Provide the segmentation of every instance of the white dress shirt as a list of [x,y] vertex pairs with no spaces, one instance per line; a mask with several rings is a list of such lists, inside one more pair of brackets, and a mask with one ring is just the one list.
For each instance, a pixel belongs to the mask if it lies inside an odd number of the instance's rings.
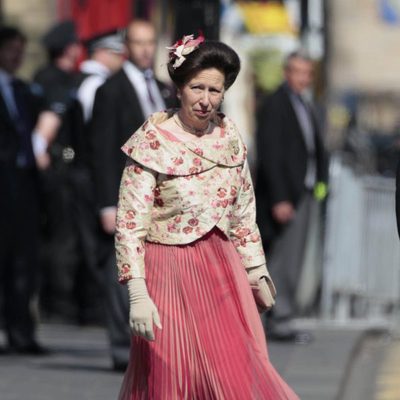
[[[123,68],[125,73],[135,89],[138,96],[139,100],[145,119],[155,112],[161,111],[165,110],[166,107],[157,84],[154,78],[151,78],[149,88],[152,97],[154,101],[154,106],[150,100],[144,73],[144,72],[138,69],[133,63],[129,61],[124,61]],[[153,75],[152,70],[146,70],[145,73]]]
[[106,80],[110,76],[111,72],[108,68],[101,63],[97,61],[93,60],[88,60],[81,63],[80,70],[81,72],[90,75],[83,81],[78,90],[77,95],[78,99],[82,106],[83,110],[84,118],[85,122],[89,121],[92,115],[93,107],[95,96],[97,90]]

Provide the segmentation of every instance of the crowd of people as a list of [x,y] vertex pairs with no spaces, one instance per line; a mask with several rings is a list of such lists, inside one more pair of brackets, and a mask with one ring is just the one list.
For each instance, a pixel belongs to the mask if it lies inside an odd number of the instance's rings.
[[[18,28],[0,27],[0,175],[1,197],[0,290],[8,353],[43,354],[47,351],[37,340],[35,329],[40,311],[44,317],[83,323],[105,323],[109,334],[111,354],[114,370],[124,371],[129,363],[131,340],[130,325],[136,337],[121,399],[128,398],[135,391],[163,388],[168,394],[174,384],[157,383],[162,374],[162,362],[171,363],[175,355],[167,353],[168,343],[173,340],[183,359],[195,335],[212,354],[215,347],[209,335],[218,328],[226,339],[218,345],[247,342],[248,348],[234,357],[252,357],[257,377],[270,376],[274,384],[247,387],[265,398],[297,398],[271,367],[261,337],[256,305],[248,306],[250,289],[245,293],[238,289],[246,277],[237,269],[242,262],[258,291],[263,277],[269,294],[277,292],[276,305],[262,316],[267,337],[278,340],[311,341],[305,333],[295,331],[291,323],[296,313],[295,294],[304,258],[310,210],[319,206],[326,194],[326,157],[312,104],[302,94],[312,86],[313,61],[301,51],[289,55],[284,66],[285,83],[260,104],[256,136],[258,157],[255,173],[255,201],[244,147],[234,124],[219,112],[225,91],[232,85],[240,68],[238,57],[228,46],[186,37],[172,49],[168,69],[174,87],[158,81],[153,70],[157,41],[156,29],[148,21],[136,20],[128,25],[124,34],[112,32],[94,37],[84,43],[87,59],[76,66],[82,57],[82,47],[72,21],[57,24],[42,38],[49,62],[36,73],[31,84],[15,77],[24,55],[26,37]],[[189,336],[179,336],[175,329],[164,326],[166,341],[149,347],[143,340],[154,341],[163,320],[184,320],[182,327]],[[200,320],[205,307],[220,314],[214,316],[215,324],[223,320],[225,325],[206,329],[191,323]],[[230,365],[222,358],[200,360],[192,372],[202,376],[212,363]],[[150,385],[137,368],[157,353]],[[255,329],[251,340],[238,319],[228,317],[233,308]],[[208,387],[214,394],[234,384],[230,376],[214,378],[222,385]],[[197,382],[193,375],[193,394],[211,383]],[[223,275],[209,268],[217,260],[224,267]],[[204,300],[197,317],[192,315],[201,296]],[[219,294],[225,294],[223,307],[215,308]],[[186,40],[192,44],[184,55],[179,53]],[[198,280],[204,280],[202,290],[195,292]],[[199,141],[204,134],[214,142]],[[266,252],[269,272],[265,266],[263,247]]]
[[[156,79],[152,70],[156,48],[156,33],[154,27],[146,21],[134,21],[127,27],[125,36],[118,32],[107,33],[87,40],[82,47],[73,22],[67,21],[55,25],[44,36],[42,42],[48,56],[48,63],[35,74],[33,82],[27,83],[15,77],[22,63],[27,39],[19,29],[12,27],[0,27],[1,136],[0,179],[5,195],[0,197],[4,212],[2,219],[0,258],[1,287],[4,325],[7,336],[9,352],[41,354],[45,350],[37,343],[34,326],[38,318],[39,308],[43,317],[85,324],[107,322],[109,330],[115,369],[126,368],[130,336],[124,310],[128,309],[128,295],[117,282],[114,249],[115,220],[119,183],[125,160],[120,148],[130,135],[152,112],[176,105],[170,88]],[[78,72],[76,68],[84,49],[88,58],[81,63]],[[36,301],[40,289],[40,304]]]

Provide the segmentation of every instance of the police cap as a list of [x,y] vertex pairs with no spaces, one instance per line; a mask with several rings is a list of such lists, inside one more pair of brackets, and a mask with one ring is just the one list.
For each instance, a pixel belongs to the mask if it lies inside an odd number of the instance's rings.
[[76,31],[75,23],[72,21],[64,21],[57,24],[50,28],[48,32],[43,36],[42,41],[43,45],[50,51],[61,50],[65,49],[70,44],[79,42],[79,40]]

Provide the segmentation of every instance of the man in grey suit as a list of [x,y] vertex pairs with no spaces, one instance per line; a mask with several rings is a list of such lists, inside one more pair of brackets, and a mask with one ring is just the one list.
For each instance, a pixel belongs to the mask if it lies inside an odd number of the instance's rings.
[[280,340],[307,340],[305,336],[295,331],[291,325],[291,321],[296,312],[295,296],[303,262],[310,212],[316,194],[320,197],[326,180],[325,155],[317,121],[311,105],[304,96],[304,91],[312,85],[313,64],[306,54],[297,51],[287,57],[284,67],[285,82],[261,104],[258,120],[257,141],[258,158],[256,183],[257,217],[269,263],[269,269],[277,290],[276,304],[268,320],[267,334],[269,338]]

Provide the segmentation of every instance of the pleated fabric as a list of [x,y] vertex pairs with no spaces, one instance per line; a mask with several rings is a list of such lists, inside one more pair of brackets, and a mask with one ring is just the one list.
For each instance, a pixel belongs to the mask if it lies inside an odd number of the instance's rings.
[[119,395],[119,400],[244,400],[248,399],[291,400],[299,399],[278,374],[268,359],[266,342],[260,318],[248,283],[246,274],[238,254],[233,245],[217,228],[199,240],[189,245],[180,246],[146,243],[145,263],[147,284],[150,295],[158,308],[163,329],[155,328],[155,341],[149,342],[140,337],[132,337],[130,360]]

